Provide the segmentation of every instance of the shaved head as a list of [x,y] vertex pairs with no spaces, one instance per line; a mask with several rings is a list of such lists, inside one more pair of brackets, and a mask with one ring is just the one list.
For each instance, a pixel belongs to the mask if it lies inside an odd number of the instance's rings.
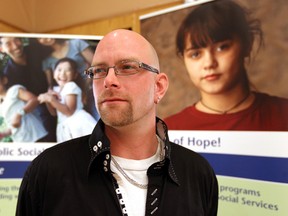
[[[153,47],[144,37],[137,33],[129,30],[122,29],[118,29],[111,32],[104,36],[97,46],[93,60],[93,64],[100,62],[106,57],[112,58],[116,61],[119,56],[127,56],[128,60],[132,55],[134,58],[138,58],[138,60],[151,65],[159,70],[159,62],[157,54]],[[115,55],[111,55],[112,52]]]
[[123,128],[139,124],[139,128],[143,127],[142,121],[146,126],[148,121],[151,125],[155,124],[156,109],[156,105],[164,95],[168,87],[168,77],[163,73],[154,73],[144,68],[139,73],[135,73],[130,76],[118,76],[115,72],[114,66],[124,61],[135,61],[143,63],[160,71],[158,57],[154,48],[144,37],[137,33],[129,30],[118,29],[111,32],[104,36],[102,40],[98,44],[92,62],[92,66],[101,66],[108,69],[106,76],[102,78],[93,80],[93,91],[97,109],[100,114],[102,120],[108,125],[112,127]]

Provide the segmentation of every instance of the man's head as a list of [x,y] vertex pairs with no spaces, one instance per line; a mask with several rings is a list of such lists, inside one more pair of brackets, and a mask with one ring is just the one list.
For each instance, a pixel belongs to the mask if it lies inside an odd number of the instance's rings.
[[[97,46],[92,62],[92,66],[100,66],[104,68],[110,67],[106,76],[102,78],[93,80],[93,90],[97,108],[103,121],[108,125],[115,127],[125,126],[136,122],[142,120],[147,123],[147,120],[155,122],[156,109],[156,105],[164,95],[168,87],[168,77],[163,73],[157,73],[156,68],[159,72],[159,60],[156,52],[150,43],[142,36],[132,31],[120,29],[111,32],[102,39]],[[150,70],[144,67],[138,66],[136,74],[125,76],[117,75],[113,66],[118,65],[123,61],[133,61],[143,63],[153,68]],[[124,64],[124,68],[130,68],[130,64]]]
[[0,37],[0,50],[2,53],[6,53],[8,55],[15,61],[15,60],[23,57],[24,55],[23,48],[23,44],[21,38],[11,37]]

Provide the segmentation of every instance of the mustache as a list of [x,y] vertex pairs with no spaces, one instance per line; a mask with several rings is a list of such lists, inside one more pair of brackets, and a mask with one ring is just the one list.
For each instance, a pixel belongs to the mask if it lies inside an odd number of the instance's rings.
[[129,100],[130,99],[128,95],[124,94],[116,93],[115,92],[110,90],[107,90],[105,91],[101,94],[98,96],[98,104],[100,104],[107,100],[107,99],[116,98],[125,100]]

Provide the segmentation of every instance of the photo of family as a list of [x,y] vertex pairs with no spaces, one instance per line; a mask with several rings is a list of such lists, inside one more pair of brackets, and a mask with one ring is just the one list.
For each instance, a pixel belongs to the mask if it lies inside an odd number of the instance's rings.
[[[91,80],[84,78],[84,70],[90,66],[97,43],[99,39],[66,38],[48,35],[27,35],[23,36],[17,35],[0,35],[1,68],[0,73],[0,136],[1,142],[25,142],[29,143],[42,142],[62,142],[77,137],[91,133],[99,117],[94,104],[92,93]],[[84,120],[85,124],[78,123]]]

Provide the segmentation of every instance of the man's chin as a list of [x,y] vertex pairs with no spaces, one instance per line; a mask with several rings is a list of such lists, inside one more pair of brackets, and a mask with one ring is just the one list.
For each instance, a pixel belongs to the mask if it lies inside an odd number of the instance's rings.
[[114,127],[121,127],[129,125],[133,120],[132,115],[124,115],[124,116],[120,113],[116,114],[116,116],[114,115],[109,115],[109,113],[107,114],[101,115],[101,118],[104,123],[109,126]]

